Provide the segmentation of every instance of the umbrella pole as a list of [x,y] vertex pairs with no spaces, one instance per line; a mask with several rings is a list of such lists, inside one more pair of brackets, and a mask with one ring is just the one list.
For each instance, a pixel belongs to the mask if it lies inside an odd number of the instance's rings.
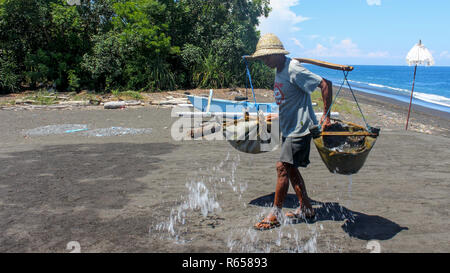
[[412,102],[413,92],[415,83],[415,79],[416,75],[417,64],[415,65],[414,74],[413,83],[412,88],[410,102],[408,114],[406,124],[405,130],[407,130],[408,126],[408,125],[410,114]]

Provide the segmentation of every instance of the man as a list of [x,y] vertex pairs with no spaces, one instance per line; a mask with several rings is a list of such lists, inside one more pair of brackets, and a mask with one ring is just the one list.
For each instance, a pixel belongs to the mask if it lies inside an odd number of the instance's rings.
[[266,34],[259,39],[255,53],[249,57],[259,59],[270,68],[276,68],[276,74],[274,86],[274,98],[279,107],[279,120],[282,137],[281,153],[280,160],[276,163],[277,179],[273,209],[261,222],[256,223],[254,227],[261,230],[269,229],[280,226],[281,209],[289,187],[289,179],[299,201],[300,206],[295,211],[286,213],[286,217],[293,219],[315,218],[315,214],[306,190],[305,183],[297,167],[305,167],[310,163],[309,158],[311,136],[308,127],[318,123],[315,116],[310,95],[317,87],[321,88],[324,105],[324,111],[321,121],[324,127],[330,126],[330,117],[326,116],[332,100],[332,86],[331,82],[307,70],[297,61],[284,56],[288,54],[281,42],[274,34]]

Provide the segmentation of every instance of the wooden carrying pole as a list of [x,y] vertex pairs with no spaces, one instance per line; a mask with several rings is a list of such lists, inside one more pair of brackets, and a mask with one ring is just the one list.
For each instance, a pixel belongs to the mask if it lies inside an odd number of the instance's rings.
[[378,135],[376,134],[365,131],[348,132],[344,131],[323,131],[325,132],[321,132],[321,136],[371,136],[375,137]]
[[296,60],[302,63],[307,63],[323,67],[336,70],[351,71],[353,70],[353,67],[351,66],[340,65],[318,60],[305,58],[293,58]]
[[[351,66],[341,65],[327,62],[313,59],[305,58],[292,58],[302,63],[307,63],[323,67],[336,70],[348,71],[352,71],[354,68]],[[246,55],[247,56],[243,56],[244,59],[255,59],[257,58]]]

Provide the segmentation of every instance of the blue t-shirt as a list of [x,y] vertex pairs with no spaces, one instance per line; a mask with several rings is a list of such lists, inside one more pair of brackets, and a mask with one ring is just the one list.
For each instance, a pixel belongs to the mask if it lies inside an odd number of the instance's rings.
[[274,86],[274,94],[275,100],[279,108],[279,114],[280,130],[284,137],[299,137],[309,134],[309,127],[313,124],[318,123],[314,112],[310,95],[318,86],[323,78],[306,69],[296,60],[286,57],[284,66],[281,71],[277,71]]

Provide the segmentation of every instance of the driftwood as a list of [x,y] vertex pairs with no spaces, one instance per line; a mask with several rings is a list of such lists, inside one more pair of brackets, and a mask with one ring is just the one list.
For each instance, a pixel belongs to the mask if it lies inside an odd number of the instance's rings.
[[15,106],[7,107],[0,107],[0,109],[5,110],[33,110],[46,109],[50,110],[55,109],[65,109],[70,108],[73,106],[71,105],[19,105],[21,106],[17,105]]
[[104,103],[104,108],[107,109],[119,109],[124,108],[127,106],[140,106],[144,104],[140,101],[133,100],[131,101],[113,101]]
[[154,105],[171,105],[186,104],[188,103],[188,99],[186,98],[175,98],[173,99],[163,100],[159,100],[151,101],[151,104]]
[[140,106],[144,104],[142,103],[144,102],[135,100],[132,100],[128,101],[124,101],[126,106]]
[[125,108],[126,104],[124,101],[113,101],[109,102],[106,102],[104,105],[104,109],[116,109]]
[[65,101],[59,102],[60,105],[64,105],[79,106],[85,106],[90,105],[90,101],[86,100],[87,101]]
[[209,123],[202,124],[200,127],[191,129],[189,132],[190,137],[194,139],[216,133],[217,132],[222,128],[222,124],[221,126],[218,122],[207,122]]

